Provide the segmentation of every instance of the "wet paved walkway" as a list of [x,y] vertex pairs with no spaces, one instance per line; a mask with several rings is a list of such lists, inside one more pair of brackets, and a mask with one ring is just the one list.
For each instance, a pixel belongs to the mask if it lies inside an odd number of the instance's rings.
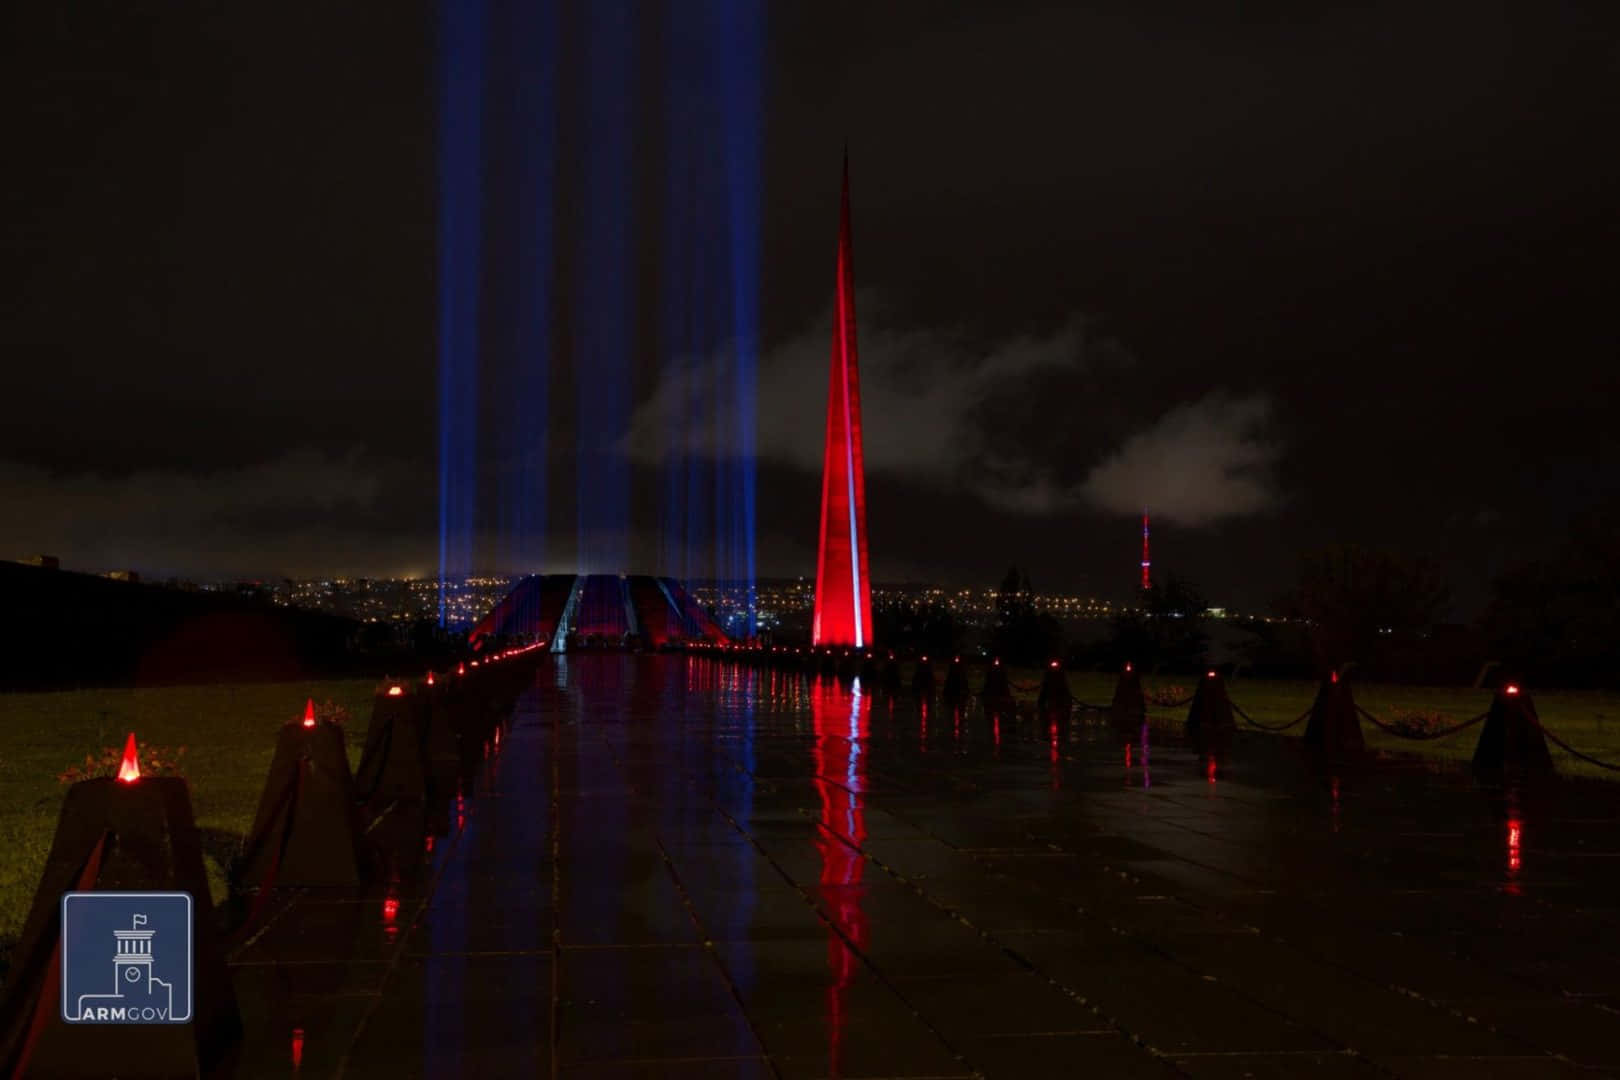
[[1170,737],[1126,738],[1101,724],[1060,731],[856,694],[832,682],[673,657],[579,656],[547,664],[465,797],[445,810],[449,829],[426,850],[419,822],[384,821],[420,859],[361,899],[303,896],[233,958],[248,1037],[238,1075],[316,1076],[799,1077],[1292,1077],[1297,1076],[1554,1077],[1620,1072],[1620,785],[1558,783],[1505,797],[1462,773],[1387,762],[1337,778],[1311,772],[1293,740],[1243,736],[1214,771]]

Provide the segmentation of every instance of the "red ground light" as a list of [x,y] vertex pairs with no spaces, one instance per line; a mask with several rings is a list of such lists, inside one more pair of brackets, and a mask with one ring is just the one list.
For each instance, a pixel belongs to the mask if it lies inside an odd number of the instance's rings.
[[137,745],[133,731],[128,736],[117,776],[118,781],[132,783],[140,778],[140,772],[138,760]]

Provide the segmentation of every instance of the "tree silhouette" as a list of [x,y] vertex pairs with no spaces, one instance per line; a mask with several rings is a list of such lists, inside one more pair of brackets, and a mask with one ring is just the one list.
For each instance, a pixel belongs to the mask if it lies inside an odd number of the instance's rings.
[[1619,504],[1582,514],[1574,520],[1564,549],[1556,559],[1526,563],[1510,570],[1494,582],[1492,599],[1481,626],[1500,656],[1515,670],[1543,685],[1620,686],[1620,508]]
[[1376,669],[1393,650],[1427,634],[1450,601],[1450,592],[1434,563],[1389,551],[1337,544],[1303,557],[1296,586],[1286,604],[1289,614],[1308,620],[1317,664],[1325,669],[1336,669],[1354,660],[1362,669]]
[[1149,669],[1160,668],[1186,673],[1202,668],[1209,639],[1204,629],[1207,603],[1194,584],[1171,573],[1142,594],[1143,611],[1116,616],[1112,621],[1112,636],[1109,645],[1111,667],[1130,662]]
[[1034,603],[1032,586],[1028,575],[1014,566],[1005,574],[997,593],[997,623],[991,635],[991,652],[1010,663],[1025,666],[1039,665],[1062,652],[1062,627],[1054,617],[1037,613]]

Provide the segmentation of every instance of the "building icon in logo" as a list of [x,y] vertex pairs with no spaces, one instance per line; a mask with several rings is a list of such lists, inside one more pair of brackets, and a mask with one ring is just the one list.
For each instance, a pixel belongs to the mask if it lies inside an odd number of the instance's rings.
[[79,995],[77,1019],[110,1019],[111,1010],[118,1007],[141,1010],[142,1014],[150,1012],[157,1018],[173,1016],[173,985],[153,976],[153,939],[156,931],[142,928],[149,922],[146,913],[133,914],[131,929],[114,931],[116,953],[113,959],[113,988],[111,993]]
[[[190,897],[186,894],[69,893],[63,900],[63,1019],[77,1023],[184,1023],[190,1020],[191,932]],[[110,958],[105,947],[113,946]]]

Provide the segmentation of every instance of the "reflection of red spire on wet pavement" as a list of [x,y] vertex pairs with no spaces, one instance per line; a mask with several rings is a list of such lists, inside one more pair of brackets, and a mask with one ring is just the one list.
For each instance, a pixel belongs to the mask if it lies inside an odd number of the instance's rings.
[[864,857],[859,850],[866,837],[864,816],[865,740],[868,731],[865,700],[858,694],[849,694],[830,684],[818,684],[812,692],[811,705],[816,738],[813,750],[816,784],[822,807],[816,843],[822,862],[819,886],[823,911],[839,929],[828,933],[828,1013],[829,1065],[834,1076],[839,1074],[845,997],[860,961],[856,951],[865,952],[869,942],[868,928],[862,904]]

